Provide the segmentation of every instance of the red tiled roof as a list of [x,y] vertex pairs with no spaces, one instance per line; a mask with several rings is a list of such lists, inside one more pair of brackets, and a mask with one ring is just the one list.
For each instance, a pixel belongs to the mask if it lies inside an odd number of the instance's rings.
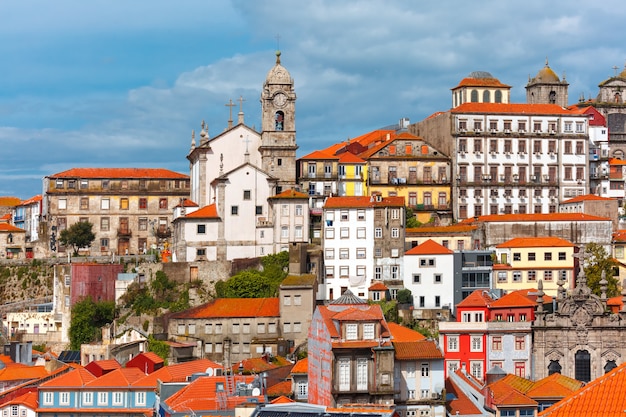
[[132,367],[130,368],[119,368],[107,373],[92,381],[87,382],[85,386],[96,388],[97,387],[102,388],[129,387],[147,375],[138,368]]
[[535,302],[520,292],[516,291],[509,293],[494,301],[489,305],[493,308],[518,307],[532,307],[536,306],[536,302]]
[[609,158],[609,165],[626,165],[626,160],[624,160],[616,158]]
[[366,161],[358,156],[355,155],[349,152],[343,152],[339,157],[339,163],[342,164],[355,164],[366,163]]
[[291,381],[287,380],[286,381],[282,381],[267,388],[266,393],[267,395],[272,397],[289,395],[292,394],[292,385]]
[[87,365],[95,366],[103,370],[112,370],[119,369],[122,367],[121,366],[117,360],[113,359],[108,359],[110,360],[101,360],[93,361],[89,364]]
[[20,198],[9,196],[0,196],[0,206],[7,207],[14,207],[20,204],[21,202]]
[[[206,415],[200,411],[216,410],[220,409],[220,404],[217,393],[217,382],[221,383],[226,388],[226,380],[224,376],[214,376],[212,377],[201,377],[196,379],[189,384],[170,396],[164,402],[172,411],[185,413],[191,410],[199,414]],[[226,410],[233,410],[237,405],[250,401],[250,398],[255,398],[257,402],[262,403],[265,401],[263,396],[242,395],[242,396],[231,395],[226,397]],[[254,380],[255,376],[239,375],[233,377],[235,386],[239,381],[250,385]]]
[[[519,289],[521,290],[517,290],[513,291],[521,294],[525,296],[536,303],[538,290],[536,289]],[[543,300],[544,304],[548,304],[552,303],[552,297],[548,295],[544,294],[543,296]]]
[[331,153],[324,151],[317,150],[313,152],[300,158],[300,159],[305,160],[309,159],[314,160],[335,160],[339,158],[333,154],[335,153]]
[[308,373],[308,358],[304,358],[298,361],[297,361],[291,371],[292,374],[297,373]]
[[160,356],[153,352],[142,352],[134,357],[133,359],[138,358],[136,357],[142,356],[149,360],[155,364],[165,363],[164,362],[164,360]]
[[407,342],[393,342],[395,350],[395,355],[396,359],[401,360],[435,359],[443,359],[443,355],[433,340],[422,340],[421,341]]
[[405,253],[405,255],[442,255],[453,254],[453,251],[437,243],[430,238],[421,244],[412,248]]
[[208,368],[217,369],[223,369],[222,365],[207,359],[199,359],[197,360],[171,365],[165,366],[133,383],[133,386],[138,387],[155,387],[158,379],[163,382],[182,382],[186,381],[187,377],[196,373],[204,373]]
[[214,318],[237,317],[277,317],[280,315],[279,298],[218,298],[208,303],[174,314],[171,318]]
[[294,364],[282,356],[273,356],[271,360],[266,357],[258,357],[245,359],[232,366],[234,371],[239,371],[239,369],[246,374],[258,374],[264,371],[278,368],[286,366],[291,366]]
[[480,216],[477,220],[473,218],[469,218],[462,221],[461,224],[471,224],[477,221],[480,222],[538,222],[542,221],[546,222],[555,221],[606,221],[611,220],[608,218],[595,216],[583,213],[536,213],[531,214],[500,214]]
[[182,199],[181,203],[178,204],[174,207],[198,207],[199,205],[190,199],[186,198],[185,198],[183,199]]
[[337,329],[334,322],[335,320],[358,321],[379,321],[382,327],[381,334],[384,338],[389,335],[389,323],[386,322],[380,306],[376,304],[369,305],[367,304],[362,304],[357,306],[351,305],[339,306],[341,305],[321,306],[318,307],[318,311],[322,318],[328,332],[331,338],[339,338],[340,334]]
[[282,395],[278,397],[269,402],[272,404],[276,404],[291,403],[295,402],[295,401],[283,395]]
[[567,240],[555,237],[521,237],[517,238],[514,238],[495,246],[498,248],[521,248],[544,247],[575,247],[575,245]]
[[188,179],[190,176],[169,170],[160,168],[74,168],[49,176],[49,178],[92,178],[96,179],[105,178],[142,178],[165,179]]
[[486,307],[490,305],[490,303],[494,301],[490,295],[484,290],[475,290],[458,304],[457,303],[457,307]]
[[626,242],[626,230],[622,229],[620,229],[613,233],[612,237],[614,242]]
[[585,417],[594,415],[611,416],[622,416],[626,407],[626,395],[622,394],[626,391],[626,363],[623,363],[610,372],[595,379],[537,415],[541,417]]
[[42,201],[42,195],[37,195],[35,196],[30,198],[26,200],[21,201],[20,206],[26,206],[34,203],[38,203]]
[[97,378],[85,369],[81,367],[66,373],[55,378],[51,380],[45,382],[38,386],[41,388],[56,388],[77,387],[81,387],[92,381],[93,381]]
[[396,323],[392,322],[387,322],[388,326],[392,336],[392,341],[397,342],[411,342],[424,340],[427,338],[418,332]]
[[216,203],[211,205],[205,206],[193,212],[186,215],[185,218],[219,218],[217,211]]
[[379,206],[382,207],[404,207],[404,197],[383,197],[380,201],[376,201],[376,198],[368,196],[342,196],[340,197],[328,197],[324,205],[324,208],[366,208]]
[[480,409],[478,409],[470,399],[463,389],[460,388],[448,377],[445,382],[446,393],[454,395],[449,401],[446,401],[446,408],[448,412],[448,415],[456,415],[460,416],[469,415],[483,415]]
[[577,196],[573,198],[564,201],[560,204],[565,204],[581,202],[586,201],[611,201],[615,199],[595,195],[591,194],[587,194],[585,195]]
[[511,86],[502,83],[496,78],[481,78],[467,77],[462,79],[457,86],[453,88],[453,90],[462,87],[491,87],[510,88]]
[[307,199],[310,197],[306,194],[301,192],[299,192],[293,189],[288,189],[274,196],[273,196],[269,198],[276,199]]
[[387,291],[388,289],[388,287],[381,281],[375,281],[368,289],[368,291]]
[[24,406],[32,410],[36,410],[38,405],[38,394],[37,390],[33,388],[33,390],[26,393],[4,403],[2,403],[2,406],[5,407],[12,405]]
[[0,221],[0,232],[23,233],[25,233],[25,230],[7,223],[1,223]]
[[464,103],[451,110],[452,114],[467,113],[496,114],[525,114],[548,115],[573,115],[577,114],[556,104],[533,104],[511,103]]

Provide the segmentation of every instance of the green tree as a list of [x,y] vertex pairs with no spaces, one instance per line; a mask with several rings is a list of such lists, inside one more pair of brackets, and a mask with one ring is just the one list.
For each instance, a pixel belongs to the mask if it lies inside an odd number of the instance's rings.
[[90,296],[74,304],[71,311],[71,321],[69,331],[70,345],[70,349],[75,350],[79,350],[82,344],[89,343],[98,339],[100,335],[100,328],[107,324],[112,323],[115,315],[115,302],[94,302]]
[[96,237],[92,231],[92,223],[80,221],[61,231],[59,238],[60,243],[65,246],[71,246],[75,257],[78,253],[79,248],[89,247]]
[[585,251],[588,256],[585,263],[584,270],[587,280],[587,284],[594,294],[601,296],[601,287],[600,282],[602,279],[602,272],[604,272],[607,283],[607,288],[606,293],[607,297],[612,297],[620,295],[620,291],[618,279],[614,275],[615,262],[608,254],[604,247],[596,243],[590,243],[585,246]]
[[224,289],[223,296],[227,298],[258,298],[271,297],[275,295],[278,287],[278,285],[273,282],[259,271],[255,270],[245,270],[235,275],[228,280]]
[[406,207],[405,210],[406,228],[415,228],[420,226],[420,223],[415,216],[414,211],[410,207]]
[[165,361],[165,365],[167,365],[168,358],[169,354],[169,346],[166,342],[155,339],[152,335],[148,335],[148,351],[152,352],[159,356]]
[[404,289],[398,290],[396,297],[398,304],[412,304],[413,302],[412,294],[410,290],[405,288]]
[[151,288],[154,296],[157,302],[158,303],[163,306],[169,304],[173,302],[177,299],[179,294],[175,290],[177,286],[176,282],[170,280],[165,272],[160,270],[156,272],[155,277],[150,283]]

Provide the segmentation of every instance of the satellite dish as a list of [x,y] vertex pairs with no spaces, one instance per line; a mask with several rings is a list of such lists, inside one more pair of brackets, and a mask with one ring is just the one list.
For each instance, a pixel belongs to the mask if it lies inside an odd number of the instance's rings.
[[349,278],[349,282],[351,286],[359,286],[365,283],[365,276],[358,276],[350,275]]
[[209,376],[213,376],[214,374],[214,369],[210,367],[206,369],[205,373]]
[[256,387],[252,389],[252,396],[259,396],[260,394],[260,389]]

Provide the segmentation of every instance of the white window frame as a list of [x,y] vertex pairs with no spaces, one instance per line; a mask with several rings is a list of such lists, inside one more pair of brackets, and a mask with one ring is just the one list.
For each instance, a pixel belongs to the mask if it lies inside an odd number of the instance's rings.
[[359,391],[363,391],[368,389],[368,359],[364,358],[357,358],[356,363],[357,372],[356,379],[356,389]]
[[346,340],[358,340],[358,324],[352,323],[347,323],[346,326],[346,332],[345,336]]
[[375,339],[375,327],[374,323],[364,323],[363,326],[363,339],[366,340],[371,340]]
[[447,351],[452,352],[459,352],[459,336],[457,335],[448,335],[447,340]]
[[100,391],[102,392],[98,392],[97,400],[97,404],[100,405],[108,405],[108,392],[104,391]]

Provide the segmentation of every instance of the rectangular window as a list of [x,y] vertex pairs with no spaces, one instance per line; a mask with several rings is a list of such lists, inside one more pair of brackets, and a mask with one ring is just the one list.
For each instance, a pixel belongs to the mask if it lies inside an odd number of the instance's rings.
[[493,336],[492,341],[492,350],[497,351],[501,351],[502,349],[502,337],[500,336]]
[[458,352],[459,350],[459,343],[458,336],[448,336],[447,341],[447,350],[450,351]]
[[110,222],[108,217],[102,217],[100,223],[100,230],[103,231],[109,231],[110,226]]
[[340,359],[338,362],[338,371],[339,391],[350,391],[350,363],[349,359]]
[[265,323],[258,323],[257,326],[257,334],[258,332],[260,334],[265,333]]
[[536,259],[536,254],[533,252],[529,252],[528,255],[528,261],[535,261]]
[[[347,266],[340,266],[339,271],[341,279],[342,278],[347,278],[349,275],[349,267]],[[342,292],[343,294],[343,291]]]
[[251,190],[243,190],[243,200],[250,200],[251,198]]
[[515,350],[524,350],[525,348],[525,337],[523,336],[516,336],[515,339]]
[[374,278],[377,280],[381,280],[382,278],[382,267],[380,266],[375,266],[374,270],[375,270]]
[[128,210],[129,208],[129,202],[128,198],[121,198],[120,201],[120,209],[123,210]]
[[107,405],[108,403],[108,392],[98,392],[98,397],[97,401],[98,405]]
[[61,392],[60,395],[60,399],[59,401],[61,405],[69,405],[70,401],[70,396],[69,392]]
[[391,238],[398,238],[400,237],[399,228],[392,228],[391,231]]
[[145,217],[140,217],[138,220],[138,230],[142,231],[146,231],[148,227],[148,219]]
[[566,253],[564,252],[560,252],[559,251],[558,256],[559,261],[563,261],[566,260]]
[[80,210],[88,210],[89,208],[89,198],[87,197],[82,197],[80,200]]
[[413,283],[416,284],[420,284],[421,277],[420,274],[413,274]]
[[349,228],[345,227],[341,227],[340,230],[340,238],[343,239],[348,239],[349,237]]
[[122,392],[116,391],[115,391],[111,394],[113,394],[113,401],[112,401],[114,406],[121,406],[123,403],[123,397]]
[[375,232],[374,237],[377,238],[382,238],[383,234],[382,232],[382,228],[378,227],[376,229],[375,227]]
[[325,251],[325,259],[334,259],[334,249],[332,248],[326,248]]
[[231,207],[231,215],[238,215],[238,206],[234,205],[232,206]]
[[544,281],[552,281],[553,277],[553,271],[549,270],[545,270],[544,273],[543,277]]
[[197,227],[197,234],[205,234],[206,232],[206,225],[204,224],[198,224]]
[[424,377],[429,377],[429,363],[422,363],[421,366],[421,376]]
[[482,337],[480,336],[473,336],[471,339],[471,351],[474,352],[482,352]]
[[148,202],[147,198],[142,198],[144,197],[140,198],[139,199],[139,209],[147,209],[148,207]]
[[356,251],[356,255],[357,259],[365,259],[366,257],[366,248],[357,248]]
[[363,324],[363,339],[366,340],[373,340],[375,337],[375,325],[372,323],[367,323]]
[[349,249],[347,248],[340,248],[339,251],[339,259],[349,259]]
[[67,208],[67,199],[63,198],[62,198],[58,200],[58,209],[61,210],[66,210]]
[[110,200],[107,198],[101,200],[101,210],[109,210],[110,208]]
[[281,238],[285,239],[289,237],[289,231],[288,226],[281,226]]
[[331,279],[334,278],[334,267],[332,266],[326,266],[325,269],[326,272],[325,273],[327,279]]
[[248,323],[244,323],[242,329],[243,329],[242,333],[245,334],[249,334],[250,332],[250,324]]
[[84,393],[83,391],[83,404],[86,405],[92,405],[93,403],[93,392],[89,391],[85,391]]
[[216,323],[215,326],[215,333],[218,334],[222,334],[222,324],[220,323]]
[[346,325],[346,340],[357,340],[358,336],[358,325],[353,323],[349,323],[347,324]]

